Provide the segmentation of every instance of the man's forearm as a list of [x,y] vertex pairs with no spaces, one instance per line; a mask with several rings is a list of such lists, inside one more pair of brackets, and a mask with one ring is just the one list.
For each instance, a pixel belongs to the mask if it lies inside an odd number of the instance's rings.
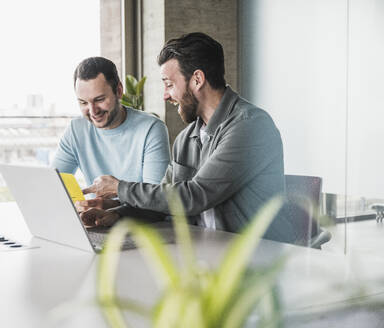
[[166,216],[166,214],[159,212],[148,210],[137,208],[135,208],[126,204],[125,204],[112,209],[109,209],[117,212],[120,216],[121,217],[131,217],[147,223],[155,222],[164,220]]

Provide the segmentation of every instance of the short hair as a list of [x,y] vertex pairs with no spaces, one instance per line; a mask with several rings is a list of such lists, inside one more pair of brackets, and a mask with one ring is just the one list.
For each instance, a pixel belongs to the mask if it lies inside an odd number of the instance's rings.
[[112,90],[116,95],[117,91],[117,87],[120,82],[116,66],[112,61],[103,57],[89,57],[80,62],[80,63],[75,70],[74,75],[74,86],[76,86],[76,80],[79,79],[84,80],[88,80],[96,78],[102,72],[108,84],[111,86]]
[[176,59],[179,64],[181,72],[188,82],[195,70],[199,69],[203,71],[207,80],[213,89],[220,89],[226,87],[226,82],[224,78],[225,71],[224,62],[224,55],[222,45],[206,34],[199,32],[195,32],[193,33],[185,34],[178,38],[170,39],[163,47],[158,57],[158,63],[160,66],[171,59]]

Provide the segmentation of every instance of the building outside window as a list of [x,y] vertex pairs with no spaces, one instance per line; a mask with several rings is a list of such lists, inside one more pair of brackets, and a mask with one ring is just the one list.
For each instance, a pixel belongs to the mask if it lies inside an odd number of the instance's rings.
[[[86,57],[100,55],[100,3],[96,0],[73,0],[61,1],[39,0],[34,1],[18,0],[14,1],[1,1],[0,6],[0,39],[2,52],[0,58],[0,87],[2,91],[0,99],[0,163],[48,165],[53,155],[59,140],[65,128],[73,117],[81,114],[75,97],[73,85],[73,72],[78,63]],[[0,176],[0,201],[10,199],[4,183]]]

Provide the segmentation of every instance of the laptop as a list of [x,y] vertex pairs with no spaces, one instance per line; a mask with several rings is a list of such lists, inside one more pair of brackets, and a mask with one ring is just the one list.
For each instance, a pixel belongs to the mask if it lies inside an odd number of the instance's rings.
[[[69,194],[58,171],[55,168],[23,166],[0,164],[0,172],[17,203],[27,225],[32,235],[39,238],[91,252],[99,252],[102,248],[109,228],[94,228],[88,229],[83,225]],[[128,249],[137,247],[128,234],[121,249]]]

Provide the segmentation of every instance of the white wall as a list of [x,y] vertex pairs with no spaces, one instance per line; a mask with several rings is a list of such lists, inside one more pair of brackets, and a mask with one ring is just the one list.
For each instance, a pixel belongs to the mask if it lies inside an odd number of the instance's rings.
[[319,175],[324,178],[323,190],[328,192],[345,193],[345,149],[346,117],[346,61],[347,33],[346,0],[244,0],[240,9],[240,21],[242,25],[241,40],[241,78],[240,82],[242,95],[271,114],[279,128],[283,139],[285,155],[285,170],[287,174]]
[[349,124],[348,153],[348,194],[380,198],[384,199],[384,179],[383,175],[384,165],[384,45],[384,0],[351,0],[350,9],[350,36],[349,105],[348,120]]
[[384,40],[384,0],[244,0],[240,9],[241,35],[241,89],[244,96],[270,113],[274,118],[282,134],[285,150],[285,161],[286,173],[293,174],[318,175],[324,178],[323,191],[372,198],[384,198],[384,181],[381,177],[384,166],[384,154],[382,150],[384,141]]

